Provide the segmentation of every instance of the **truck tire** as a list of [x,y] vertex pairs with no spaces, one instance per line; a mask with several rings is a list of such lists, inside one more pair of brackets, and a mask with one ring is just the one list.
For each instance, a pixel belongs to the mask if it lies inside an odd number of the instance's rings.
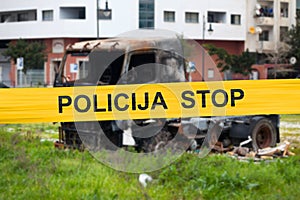
[[277,138],[276,129],[270,120],[266,118],[261,118],[254,123],[251,134],[252,138],[252,146],[254,151],[256,151],[259,149],[265,148],[268,147],[274,147],[276,144]]

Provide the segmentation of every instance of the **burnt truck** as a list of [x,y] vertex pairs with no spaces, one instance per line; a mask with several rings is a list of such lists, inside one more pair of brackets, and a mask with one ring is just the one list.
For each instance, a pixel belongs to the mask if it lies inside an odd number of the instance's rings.
[[[198,147],[203,143],[204,139],[208,137],[212,144],[221,143],[223,147],[236,146],[246,140],[252,141],[247,145],[255,150],[262,148],[275,146],[280,140],[279,127],[279,115],[250,115],[252,116],[200,117],[168,119],[115,120],[107,121],[108,120],[80,122],[61,122],[59,129],[59,140],[55,145],[74,148],[80,148],[84,146],[92,146],[93,149],[106,145],[106,141],[112,143],[115,147],[134,146],[138,151],[151,152],[171,141],[177,135],[182,135],[179,137],[185,138],[189,147],[194,149]],[[132,84],[178,82],[191,81],[191,73],[196,70],[195,66],[190,65],[188,59],[183,56],[185,53],[184,44],[181,39],[175,38],[161,38],[157,37],[149,38],[131,38],[121,37],[109,39],[78,42],[70,45],[66,48],[64,56],[60,64],[55,70],[55,74],[54,87],[95,86],[101,86],[123,84]],[[218,130],[218,133],[210,130]]]

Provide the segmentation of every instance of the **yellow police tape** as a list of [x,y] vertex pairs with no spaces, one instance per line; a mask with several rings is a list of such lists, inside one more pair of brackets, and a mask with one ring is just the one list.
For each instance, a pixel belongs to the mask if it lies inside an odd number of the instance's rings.
[[171,83],[106,86],[63,87],[61,88],[20,88],[0,89],[0,123],[58,122],[77,121],[112,120],[133,119],[162,118],[194,117],[197,116],[226,116],[243,115],[266,114],[295,114],[300,113],[300,79],[294,79],[292,80],[255,80],[211,82]]

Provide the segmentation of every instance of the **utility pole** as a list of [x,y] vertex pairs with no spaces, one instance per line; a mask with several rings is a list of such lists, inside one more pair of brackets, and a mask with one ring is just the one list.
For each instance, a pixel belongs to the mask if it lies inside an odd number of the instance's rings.
[[[203,13],[203,20],[202,27],[203,25],[202,36],[203,40],[202,49],[202,81],[205,81],[205,50],[203,46],[203,45],[205,42],[205,37],[206,25],[205,16]],[[208,33],[212,33],[213,31],[212,26],[210,23],[209,26]]]
[[203,20],[202,27],[203,25],[202,36],[203,40],[202,49],[202,72],[201,77],[202,75],[202,80],[204,83],[205,79],[205,51],[203,46],[205,39],[205,24],[206,26],[205,20],[205,16],[203,13]]
[[96,25],[97,39],[99,39],[99,0],[96,0]]

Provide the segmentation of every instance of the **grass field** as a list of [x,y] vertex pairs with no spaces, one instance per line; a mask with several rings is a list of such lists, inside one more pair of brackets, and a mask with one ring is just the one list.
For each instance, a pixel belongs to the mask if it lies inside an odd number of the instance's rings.
[[[242,162],[224,155],[213,154],[201,159],[193,154],[185,154],[172,164],[162,169],[148,174],[153,177],[153,181],[144,189],[138,181],[139,174],[133,174],[116,171],[98,162],[87,152],[81,152],[74,150],[55,150],[52,139],[57,137],[57,125],[47,124],[32,124],[30,125],[6,125],[0,127],[0,199],[300,199],[300,156],[297,145],[294,145],[296,156],[260,162]],[[284,139],[299,138],[297,125],[300,121],[300,115],[283,115],[280,120],[287,123],[281,130]]]
[[292,150],[299,155],[300,155],[300,115],[282,115],[281,118],[280,129],[281,137],[281,141],[287,140],[288,141],[291,143]]

